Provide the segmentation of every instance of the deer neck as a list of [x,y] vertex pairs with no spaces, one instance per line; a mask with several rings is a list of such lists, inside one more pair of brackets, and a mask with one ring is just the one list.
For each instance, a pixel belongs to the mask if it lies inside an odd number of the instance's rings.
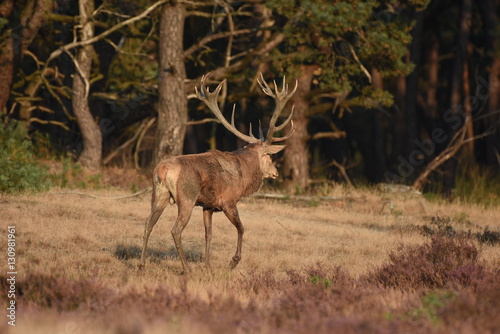
[[242,160],[242,166],[241,164],[242,172],[242,178],[241,182],[244,187],[243,196],[248,196],[258,191],[262,184],[263,180],[263,174],[260,168],[260,160],[259,152],[249,149],[244,148],[234,152],[234,153],[240,156]]

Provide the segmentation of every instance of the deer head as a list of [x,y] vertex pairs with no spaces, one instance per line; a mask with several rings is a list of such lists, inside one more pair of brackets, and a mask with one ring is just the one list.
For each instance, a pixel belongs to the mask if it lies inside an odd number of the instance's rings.
[[[264,79],[262,73],[260,73],[260,79],[257,80],[263,92],[274,99],[276,104],[274,111],[269,124],[269,129],[265,138],[263,138],[262,128],[258,129],[261,135],[259,139],[252,134],[252,128],[250,123],[250,127],[249,136],[236,129],[234,122],[235,105],[234,104],[230,124],[222,114],[217,101],[221,90],[226,80],[221,81],[212,93],[206,86],[206,80],[209,74],[202,76],[200,88],[195,88],[197,98],[204,102],[224,127],[240,139],[250,144],[255,143],[260,143],[260,150],[262,155],[272,155],[284,149],[285,145],[272,145],[273,143],[285,141],[292,136],[294,131],[292,118],[293,114],[293,107],[287,119],[281,125],[276,126],[277,121],[288,100],[291,98],[296,91],[298,86],[297,80],[294,88],[290,93],[284,77],[281,91],[274,80],[274,92],[269,86]],[[274,134],[283,129],[289,122],[291,125],[291,129],[287,135],[280,137],[274,137]],[[273,173],[271,171],[267,177],[272,177]]]

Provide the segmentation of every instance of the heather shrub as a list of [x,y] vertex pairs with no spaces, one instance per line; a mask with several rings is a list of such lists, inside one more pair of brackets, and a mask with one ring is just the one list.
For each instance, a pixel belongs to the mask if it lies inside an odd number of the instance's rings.
[[482,233],[479,232],[475,234],[476,239],[480,242],[484,244],[486,244],[492,246],[499,244],[500,244],[500,232],[496,231],[492,231],[487,228],[486,227]]
[[141,290],[132,289],[115,297],[113,303],[110,307],[118,309],[138,309],[149,318],[153,318],[157,316],[179,313],[183,313],[189,310],[195,311],[200,308],[200,302],[195,298],[191,296],[184,291],[179,292],[170,287],[161,284],[160,286],[148,288]]
[[[458,236],[464,238],[474,239],[483,244],[494,246],[500,243],[500,232],[490,230],[487,226],[483,232],[477,232],[473,233],[470,231],[467,233],[456,230],[453,226],[453,221],[451,217],[446,217],[434,216],[429,223],[421,227],[421,231],[422,235],[427,236],[433,236],[456,237]],[[465,220],[460,216],[457,218],[460,220]],[[469,220],[468,224],[472,224]]]
[[484,266],[479,260],[479,250],[469,239],[459,236],[455,238],[440,236],[433,236],[428,243],[417,246],[401,246],[389,255],[389,261],[381,267],[372,271],[363,278],[367,281],[385,287],[407,289],[430,288],[442,288],[454,283],[462,285],[469,285],[473,281],[481,278],[484,271]]
[[450,217],[445,217],[433,216],[429,225],[422,226],[422,231],[423,235],[427,236],[431,236],[435,235],[442,236],[453,237],[457,235],[457,231],[452,227],[452,221]]
[[[448,332],[493,333],[498,333],[500,326],[500,322],[498,318],[498,313],[500,297],[500,269],[488,270],[484,272],[483,279],[475,281],[473,286],[457,289],[457,295],[453,301],[440,311],[440,315],[441,325],[449,329]],[[466,320],[463,322],[459,320]]]
[[340,332],[345,333],[358,332],[362,329],[376,334],[385,324],[379,322],[384,320],[382,312],[370,312],[379,309],[378,289],[358,283],[356,279],[349,275],[345,269],[337,267],[327,269],[320,265],[316,265],[300,272],[294,271],[288,273],[289,283],[282,286],[280,293],[271,300],[266,313],[266,321],[272,332],[321,333]]
[[266,295],[279,289],[283,287],[284,281],[278,280],[275,275],[272,271],[257,272],[253,271],[248,274],[248,275],[238,279],[235,283],[234,290],[242,289],[253,294],[258,295]]
[[[103,302],[110,293],[108,289],[93,281],[84,279],[78,280],[71,280],[65,277],[57,275],[39,274],[29,274],[29,275],[16,281],[17,297],[20,304],[28,306],[29,305],[46,308],[53,308],[59,311],[74,310],[81,307],[90,308],[96,307]],[[2,286],[6,281],[6,277],[1,278]]]

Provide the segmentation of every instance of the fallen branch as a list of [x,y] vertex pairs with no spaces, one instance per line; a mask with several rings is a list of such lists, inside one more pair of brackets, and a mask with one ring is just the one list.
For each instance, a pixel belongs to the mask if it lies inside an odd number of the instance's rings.
[[445,150],[444,150],[438,155],[430,162],[425,170],[419,176],[412,186],[417,191],[421,192],[423,188],[427,182],[429,175],[445,162],[451,158],[455,156],[459,149],[465,144],[484,137],[488,136],[492,134],[496,131],[496,128],[476,136],[465,139],[467,131],[467,126],[471,119],[468,115],[465,121],[463,126],[454,136]]
[[338,168],[342,175],[344,179],[347,183],[349,188],[354,188],[354,187],[348,175],[346,170],[346,166],[343,165],[339,163],[335,160],[333,160],[332,163],[336,168]]
[[349,201],[364,200],[364,197],[340,196],[317,196],[295,195],[280,194],[272,193],[259,193],[249,196],[253,198],[272,199],[284,200],[307,201],[345,201],[345,200]]
[[88,197],[96,199],[124,199],[136,197],[145,193],[152,191],[152,187],[150,187],[143,190],[142,190],[130,195],[120,196],[99,196],[85,193],[81,192],[71,191],[50,192],[47,194],[52,195],[76,195],[84,197]]
[[117,154],[126,148],[130,145],[138,138],[142,131],[142,130],[146,124],[146,120],[144,120],[140,125],[138,129],[135,133],[134,136],[121,145],[115,150],[106,156],[107,157],[103,159],[103,165],[107,165]]

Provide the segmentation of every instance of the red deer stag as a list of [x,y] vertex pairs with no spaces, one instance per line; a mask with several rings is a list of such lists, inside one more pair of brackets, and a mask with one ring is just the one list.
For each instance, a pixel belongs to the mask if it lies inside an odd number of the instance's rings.
[[270,156],[282,150],[285,145],[272,145],[272,143],[286,141],[293,133],[293,120],[291,132],[282,137],[273,137],[275,133],[283,129],[287,123],[291,121],[293,110],[285,121],[277,127],[276,124],[281,112],[289,98],[296,92],[298,82],[290,93],[284,78],[281,92],[276,84],[274,92],[265,81],[261,73],[261,80],[257,80],[264,93],[274,98],[276,102],[275,110],[270,121],[266,139],[258,139],[250,132],[249,136],[238,131],[234,124],[234,106],[231,124],[224,118],[217,102],[224,81],[217,86],[212,94],[205,84],[207,76],[202,76],[200,89],[195,89],[197,98],[204,102],[221,123],[233,134],[249,144],[234,152],[209,151],[205,153],[177,156],[161,161],[153,172],[153,191],[150,215],[145,224],[140,269],[144,268],[149,236],[153,228],[171,198],[178,206],[178,216],[171,232],[184,272],[190,271],[181,242],[181,235],[190,218],[194,206],[202,206],[206,240],[205,257],[205,265],[210,269],[210,252],[212,233],[212,216],[214,212],[222,211],[237,230],[238,235],[236,253],[229,265],[233,269],[239,262],[241,258],[242,241],[244,230],[236,205],[241,198],[257,191],[260,187],[264,178],[275,178],[278,174]]

